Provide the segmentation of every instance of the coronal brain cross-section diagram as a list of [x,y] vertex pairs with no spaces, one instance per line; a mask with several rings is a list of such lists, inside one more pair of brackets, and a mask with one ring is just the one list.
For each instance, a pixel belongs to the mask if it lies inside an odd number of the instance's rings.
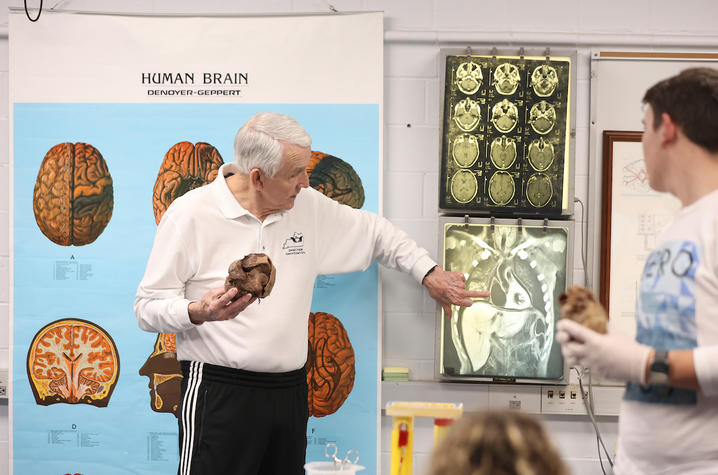
[[27,357],[27,371],[31,387],[37,404],[45,406],[58,403],[77,404],[86,404],[98,407],[106,407],[119,377],[120,363],[115,343],[108,333],[94,323],[79,319],[61,319],[46,325],[33,338]]
[[443,318],[442,359],[442,374],[456,376],[478,376],[526,378],[558,378],[562,376],[563,366],[557,346],[553,344],[555,323],[558,317],[558,310],[555,303],[559,294],[566,289],[567,229],[558,227],[538,227],[507,225],[475,225],[466,226],[462,224],[445,224],[445,263],[447,270],[464,273],[469,290],[491,290],[489,299],[479,299],[470,307],[452,306],[451,318]]
[[42,233],[54,243],[65,246],[75,245],[79,246],[91,243],[102,233],[110,220],[113,208],[113,183],[105,161],[99,151],[90,144],[78,143],[61,143],[52,147],[45,156],[38,172],[33,195],[33,209],[36,221]]
[[198,142],[194,145],[186,140],[173,145],[165,155],[157,177],[153,191],[153,206],[156,223],[159,223],[164,212],[175,199],[189,191],[209,183],[216,178],[218,170],[223,163],[223,159],[214,146],[203,142]]
[[331,314],[322,312],[310,313],[308,334],[309,344],[306,366],[307,375],[309,416],[322,417],[335,413],[343,404],[353,389],[355,374],[355,358],[354,351],[347,333],[339,319]]
[[349,163],[335,156],[313,150],[307,170],[310,186],[325,195],[341,203],[357,209],[361,208],[365,199],[364,188],[360,177]]

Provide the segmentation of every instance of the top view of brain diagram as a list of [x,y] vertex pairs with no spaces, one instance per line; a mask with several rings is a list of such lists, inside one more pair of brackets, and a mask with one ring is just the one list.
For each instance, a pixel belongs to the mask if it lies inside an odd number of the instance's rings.
[[444,240],[445,264],[448,271],[460,272],[465,275],[469,290],[490,290],[490,298],[476,300],[471,307],[452,307],[451,319],[444,316],[442,323],[442,374],[452,376],[473,376],[553,379],[562,377],[563,365],[558,346],[554,344],[554,326],[559,314],[556,297],[566,288],[567,234],[566,228],[504,225],[480,225],[446,224]]

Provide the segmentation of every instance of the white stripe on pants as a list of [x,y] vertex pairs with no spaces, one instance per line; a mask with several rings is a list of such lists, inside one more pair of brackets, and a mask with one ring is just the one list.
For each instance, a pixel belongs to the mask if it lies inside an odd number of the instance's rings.
[[182,447],[180,458],[180,466],[179,475],[190,475],[192,456],[194,441],[196,407],[198,391],[202,378],[202,369],[203,363],[194,361],[190,363],[190,367],[186,390],[183,400],[181,419],[183,432]]

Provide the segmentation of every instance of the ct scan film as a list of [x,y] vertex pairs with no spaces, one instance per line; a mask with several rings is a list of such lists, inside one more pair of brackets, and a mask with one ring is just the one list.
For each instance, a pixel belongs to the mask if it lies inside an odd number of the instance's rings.
[[569,181],[572,86],[571,57],[449,54],[445,49],[442,54],[444,80],[442,97],[441,168],[439,188],[439,209],[447,211],[472,211],[495,215],[559,216],[567,213],[571,201]]
[[562,380],[564,367],[559,344],[554,341],[555,324],[560,315],[556,299],[567,288],[567,271],[571,269],[571,240],[569,222],[498,220],[494,223],[485,218],[459,222],[462,218],[441,218],[444,266],[446,270],[464,273],[468,290],[490,290],[490,297],[476,300],[471,307],[452,306],[452,314],[447,316],[442,309],[439,324],[439,377],[447,379],[468,379],[485,380],[506,379],[519,382],[535,380]]

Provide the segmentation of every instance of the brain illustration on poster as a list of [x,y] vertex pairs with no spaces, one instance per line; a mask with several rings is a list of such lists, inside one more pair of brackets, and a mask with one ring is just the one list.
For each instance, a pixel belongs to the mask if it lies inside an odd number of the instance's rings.
[[157,412],[172,413],[177,419],[180,401],[182,373],[180,364],[177,358],[175,333],[158,333],[152,352],[139,370],[139,374],[149,378],[148,386],[150,390],[150,406],[153,411]]
[[113,205],[113,193],[112,180],[105,161],[99,151],[91,145],[82,143],[62,143],[54,146],[47,152],[39,169],[33,195],[33,208],[38,226],[46,237],[55,243],[66,246],[73,245],[80,246],[93,242],[105,228],[111,217]]
[[28,352],[27,361],[27,374],[37,404],[45,406],[58,403],[77,404],[87,404],[102,408],[107,406],[119,376],[120,362],[116,347],[112,338],[100,327],[90,322],[77,319],[61,319],[44,326],[35,336]]

